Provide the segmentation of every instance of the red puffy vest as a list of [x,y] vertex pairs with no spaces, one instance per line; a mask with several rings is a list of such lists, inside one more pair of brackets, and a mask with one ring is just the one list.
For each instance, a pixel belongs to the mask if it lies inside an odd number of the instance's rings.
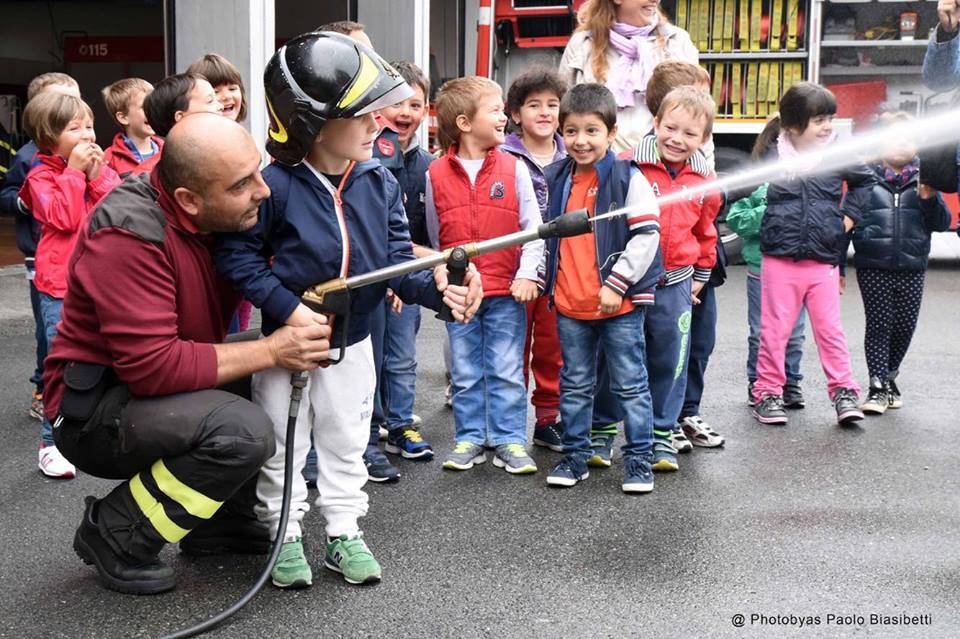
[[[520,231],[519,202],[516,191],[516,157],[493,148],[488,152],[474,185],[456,156],[456,147],[452,146],[443,157],[431,163],[428,170],[431,182],[432,193],[439,224],[439,241],[442,250],[461,244],[489,239]],[[475,258],[474,263],[481,275],[485,297],[508,295],[520,263],[521,247],[512,247]]]

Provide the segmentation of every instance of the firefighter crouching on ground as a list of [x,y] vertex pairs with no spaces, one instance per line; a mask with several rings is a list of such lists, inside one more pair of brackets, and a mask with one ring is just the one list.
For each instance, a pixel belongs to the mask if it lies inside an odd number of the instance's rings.
[[267,551],[270,535],[252,514],[256,473],[276,449],[272,422],[259,407],[222,387],[232,382],[239,388],[254,372],[279,366],[293,370],[311,370],[328,357],[330,326],[284,327],[262,340],[221,344],[239,299],[231,287],[215,275],[209,251],[212,231],[244,231],[256,223],[259,203],[270,195],[258,169],[261,159],[251,136],[240,126],[217,114],[195,114],[183,119],[169,134],[159,166],[150,174],[126,180],[96,207],[71,259],[60,330],[46,365],[46,413],[55,426],[54,438],[62,453],[81,470],[97,477],[125,480],[102,500],[87,497],[83,520],[74,537],[74,549],[84,562],[95,565],[104,586],[122,592],[149,595],[174,588],[174,572],[156,557],[165,544],[181,542],[181,550],[199,554],[216,550]]

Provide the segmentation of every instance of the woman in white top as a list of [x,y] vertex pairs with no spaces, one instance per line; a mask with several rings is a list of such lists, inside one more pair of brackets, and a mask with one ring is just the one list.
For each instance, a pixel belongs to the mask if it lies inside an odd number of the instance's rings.
[[657,64],[668,59],[677,59],[697,64],[699,55],[687,32],[669,23],[659,7],[659,0],[587,0],[578,11],[579,26],[568,42],[560,63],[559,73],[572,85],[590,82],[605,84],[615,95],[618,106],[618,132],[612,148],[617,152],[634,148],[652,126],[653,115],[646,108],[644,95],[649,78]]

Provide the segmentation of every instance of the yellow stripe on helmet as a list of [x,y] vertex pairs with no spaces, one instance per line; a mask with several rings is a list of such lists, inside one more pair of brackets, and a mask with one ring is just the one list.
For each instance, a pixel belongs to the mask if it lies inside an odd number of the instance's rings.
[[[266,101],[270,117],[270,121],[271,125],[268,129],[269,136],[276,142],[280,144],[286,143],[288,139],[288,134],[285,128],[276,115],[269,98],[267,98]],[[275,132],[273,125],[276,125],[277,130]]]
[[378,79],[379,73],[376,64],[370,57],[361,51],[360,53],[361,61],[361,67],[353,83],[347,92],[337,105],[342,109],[347,108],[363,95],[374,83]]
[[189,530],[180,527],[168,517],[161,503],[154,498],[147,490],[138,473],[130,481],[130,490],[138,506],[160,535],[169,543],[175,543],[188,534]]
[[151,468],[152,474],[160,490],[169,497],[181,505],[190,514],[201,519],[209,519],[221,506],[223,502],[213,500],[178,480],[167,468],[162,460],[158,460]]

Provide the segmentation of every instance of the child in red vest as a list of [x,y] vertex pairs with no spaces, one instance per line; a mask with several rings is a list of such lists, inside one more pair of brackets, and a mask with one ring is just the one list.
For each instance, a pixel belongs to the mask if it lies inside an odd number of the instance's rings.
[[[103,151],[96,143],[91,108],[77,96],[56,92],[44,92],[30,101],[24,111],[23,119],[26,132],[35,142],[39,151],[18,196],[41,226],[41,236],[36,255],[36,272],[34,283],[39,292],[40,310],[49,351],[56,329],[66,291],[67,265],[83,224],[96,203],[121,181],[116,173],[103,163]],[[69,478],[75,476],[75,469],[54,446],[52,424],[45,418],[42,426],[38,468],[46,475]]]
[[[543,257],[544,243],[538,240],[517,248],[498,251],[475,259],[484,287],[484,301],[470,324],[447,325],[452,353],[453,406],[456,426],[455,447],[442,466],[446,469],[465,470],[485,461],[484,445],[495,446],[494,464],[512,474],[536,473],[537,467],[525,449],[527,405],[522,363],[526,322],[525,304],[537,298],[538,269]],[[479,241],[538,226],[543,221],[527,165],[510,154],[500,150],[507,121],[501,89],[495,82],[478,76],[451,80],[440,89],[436,105],[440,142],[449,149],[443,157],[430,164],[426,186],[426,224],[433,248],[443,249],[469,242]]]
[[149,172],[158,160],[163,143],[162,139],[156,136],[153,129],[147,121],[143,107],[144,97],[154,89],[149,82],[140,78],[124,78],[103,89],[102,93],[107,111],[122,131],[114,136],[112,145],[104,152],[104,163],[118,173],[122,178],[132,173],[137,174]]

